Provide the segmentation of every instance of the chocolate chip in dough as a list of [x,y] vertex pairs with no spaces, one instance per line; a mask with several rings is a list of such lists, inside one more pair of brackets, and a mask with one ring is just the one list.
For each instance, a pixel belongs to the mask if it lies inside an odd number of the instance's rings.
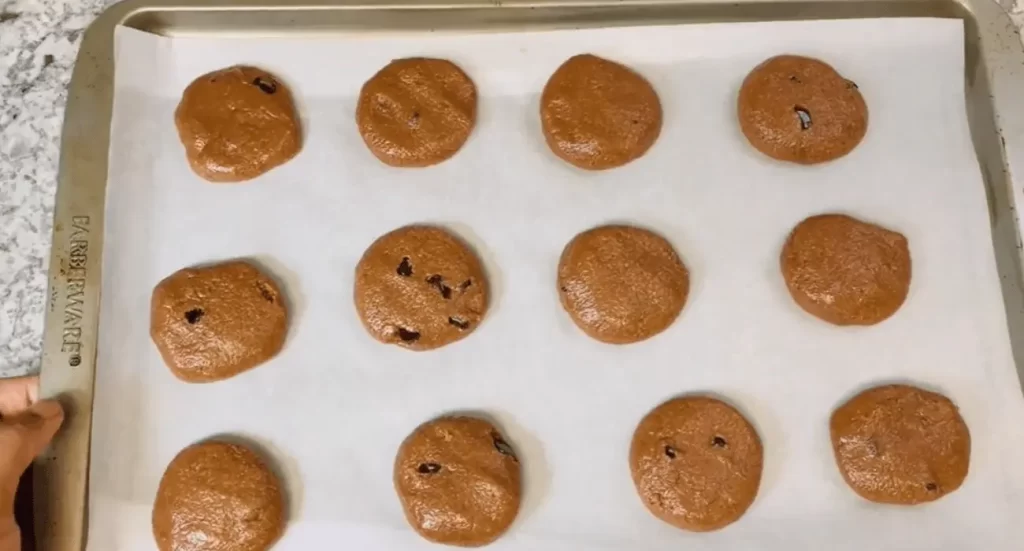
[[800,120],[800,124],[801,130],[807,130],[811,127],[812,121],[810,114],[807,110],[799,106],[795,106],[794,110]]
[[419,473],[424,474],[435,474],[441,471],[441,465],[434,463],[421,463],[417,469]]
[[267,94],[272,94],[276,93],[277,89],[277,84],[273,80],[268,77],[257,77],[253,80],[253,84],[258,87],[262,91]]
[[514,451],[510,445],[497,433],[493,433],[492,436],[496,450],[500,453],[512,457],[513,459],[517,459],[516,455]]
[[403,257],[401,262],[398,267],[396,271],[400,276],[409,277],[413,275],[413,270],[408,257]]
[[185,312],[185,316],[186,320],[189,324],[195,324],[199,322],[205,312],[199,308],[194,308]]
[[400,327],[397,330],[400,339],[405,342],[414,342],[418,340],[421,336],[419,332]]

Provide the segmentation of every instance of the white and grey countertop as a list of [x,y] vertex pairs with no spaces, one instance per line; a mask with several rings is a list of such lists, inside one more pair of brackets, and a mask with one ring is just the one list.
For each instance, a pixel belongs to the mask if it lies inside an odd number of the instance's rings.
[[[61,128],[68,84],[82,34],[91,21],[114,0],[0,0],[0,378],[38,372],[40,366],[44,307]],[[1024,0],[999,0],[1019,25],[1024,27]]]

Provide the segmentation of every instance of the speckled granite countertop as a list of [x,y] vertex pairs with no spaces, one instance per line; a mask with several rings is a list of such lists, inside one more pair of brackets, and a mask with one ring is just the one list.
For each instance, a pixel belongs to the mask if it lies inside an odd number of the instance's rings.
[[[82,33],[95,16],[114,1],[110,0],[0,0],[0,378],[38,372],[40,361],[44,308],[60,137],[67,87]],[[1000,0],[1020,26],[1024,24],[1024,0]]]

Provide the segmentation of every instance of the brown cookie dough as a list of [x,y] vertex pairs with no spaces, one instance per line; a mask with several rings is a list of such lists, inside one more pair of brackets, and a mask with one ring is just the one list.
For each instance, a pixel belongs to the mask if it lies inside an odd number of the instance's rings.
[[758,491],[762,472],[763,454],[762,444],[754,428],[737,410],[722,401],[707,397],[695,396],[669,400],[648,413],[639,424],[634,434],[630,451],[630,469],[637,491],[648,510],[666,523],[691,531],[710,531],[720,529],[740,518],[754,501]]
[[159,551],[266,551],[282,536],[286,524],[283,494],[278,479],[258,455],[246,447],[219,441],[209,441],[190,446],[179,453],[168,466],[160,482],[152,512],[153,532]]
[[356,114],[359,130],[370,151],[385,164],[397,167],[423,167],[439,163],[453,156],[466,142],[475,124],[477,104],[477,92],[474,83],[459,67],[447,60],[423,58],[409,58],[392,61],[362,86]]
[[689,273],[667,240],[650,231],[634,227],[610,225],[590,229],[574,237],[563,251],[558,268],[558,286],[561,303],[578,327],[591,337],[605,343],[624,344],[643,340],[662,332],[677,318],[686,302],[689,288]]
[[454,235],[438,227],[415,225],[399,228],[378,238],[364,253],[356,268],[354,292],[355,305],[365,328],[376,340],[415,350],[427,350],[437,348],[464,338],[476,329],[485,315],[488,304],[488,283],[479,260],[472,250]]
[[958,489],[968,474],[971,446],[969,431],[956,406],[945,396],[908,385],[884,385],[864,391],[836,409],[830,420],[831,441],[838,467],[847,484],[860,496],[873,502],[908,505],[933,501]]
[[783,248],[780,261],[782,274],[791,295],[798,305],[810,314],[836,325],[874,325],[890,317],[900,308],[908,294],[911,278],[911,260],[907,239],[901,234],[845,215],[827,214],[808,217],[793,229]]
[[558,157],[582,169],[601,170],[622,166],[644,155],[659,136],[662,124],[662,111],[658,96],[648,81],[626,66],[592,55],[577,55],[564,62],[550,78],[544,88],[540,102],[541,123],[547,144]]
[[175,113],[175,123],[192,170],[201,177],[211,182],[238,182],[254,178],[288,161],[298,153],[302,144],[300,121],[289,89],[274,75],[255,67],[235,66],[206,74],[193,81],[185,90]]
[[394,467],[394,483],[408,522],[423,537],[431,542],[467,547],[477,547],[493,542],[505,532],[515,519],[519,509],[521,496],[521,480],[520,465],[513,449],[493,425],[483,420],[469,417],[444,417],[423,424],[405,439],[398,452]]
[[822,163],[842,157],[854,149],[865,136],[868,122],[868,110],[856,84],[844,78],[829,65],[816,59],[790,55],[781,55],[767,60],[753,69],[744,80],[738,96],[738,116],[742,131],[752,145],[766,155],[779,160],[803,164]]
[[175,376],[186,382],[201,383],[226,379],[252,368],[274,357],[283,348],[288,326],[288,315],[284,297],[275,282],[256,267],[246,261],[231,261],[207,266],[182,269],[164,279],[154,288],[151,299],[150,334],[164,361]]

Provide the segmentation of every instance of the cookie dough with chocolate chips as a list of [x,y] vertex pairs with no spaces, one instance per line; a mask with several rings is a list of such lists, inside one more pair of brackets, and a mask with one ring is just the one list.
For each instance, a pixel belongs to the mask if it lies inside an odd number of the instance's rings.
[[644,155],[659,136],[662,124],[662,110],[658,95],[646,79],[626,66],[592,55],[586,54],[572,57],[557,69],[544,87],[540,103],[541,122],[547,144],[557,156],[579,168],[590,170],[602,170],[622,166]]
[[397,229],[377,239],[364,253],[356,268],[354,295],[356,308],[365,328],[376,340],[389,344],[395,344],[414,350],[427,350],[437,348],[464,338],[475,330],[485,315],[488,304],[488,283],[479,260],[473,251],[456,236],[438,227],[415,225]]
[[649,511],[664,522],[686,530],[702,532],[720,529],[738,520],[753,503],[758,492],[762,472],[763,458],[762,444],[754,428],[736,409],[722,401],[710,397],[694,396],[673,399],[661,404],[645,416],[635,431],[630,450],[631,474],[640,498]]
[[780,261],[782,273],[791,296],[802,309],[823,320],[838,325],[874,325],[892,316],[904,302],[908,294],[911,280],[911,259],[907,240],[902,234],[841,214],[826,214],[808,217],[793,229],[783,248]]
[[250,369],[274,357],[283,348],[288,326],[288,313],[284,298],[275,281],[255,266],[245,261],[231,261],[207,266],[182,269],[164,279],[154,288],[151,299],[150,334],[164,361],[174,375],[185,382],[202,383],[226,379]]
[[152,528],[159,551],[266,551],[282,536],[286,525],[284,497],[278,479],[259,456],[245,446],[219,441],[208,441],[185,448],[169,464],[160,482],[152,512]]
[[919,504],[936,500],[958,489],[968,475],[971,447],[969,431],[956,406],[945,396],[908,385],[877,386],[859,394],[835,410],[830,421],[831,440],[838,468],[846,482],[858,495],[872,502],[906,505]]
[[300,121],[289,89],[274,75],[255,67],[235,66],[206,74],[193,81],[185,90],[175,113],[175,123],[190,166],[197,175],[211,182],[240,182],[254,178],[290,160],[300,151],[302,143]]
[[558,286],[561,303],[576,325],[592,338],[608,343],[621,344],[637,342],[651,337],[666,329],[678,316],[686,303],[689,287],[688,271],[672,247],[665,239],[650,231],[628,226],[609,225],[591,229],[576,236],[564,249],[558,267]]
[[466,142],[475,124],[477,104],[477,92],[474,83],[459,67],[447,60],[423,58],[409,58],[392,61],[362,86],[356,114],[359,130],[370,151],[383,163],[397,167],[423,167],[439,163],[453,156]]
[[753,69],[744,80],[738,96],[738,116],[742,131],[753,147],[772,158],[802,164],[822,163],[842,157],[854,149],[865,136],[868,122],[868,109],[856,84],[844,78],[829,65],[817,59],[791,55],[782,55],[768,59]]
[[401,443],[394,465],[394,483],[408,522],[423,537],[432,542],[465,547],[477,547],[493,542],[505,533],[516,517],[520,506],[521,484],[520,464],[512,447],[492,424],[480,419],[468,417],[445,417],[422,424]]

